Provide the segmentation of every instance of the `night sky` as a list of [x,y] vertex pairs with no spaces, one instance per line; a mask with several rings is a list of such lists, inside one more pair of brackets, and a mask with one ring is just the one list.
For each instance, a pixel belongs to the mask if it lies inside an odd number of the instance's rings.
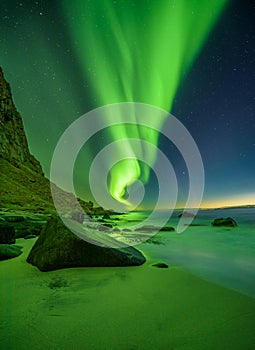
[[[205,171],[205,189],[203,207],[245,204],[255,204],[255,91],[254,87],[255,71],[255,6],[249,1],[235,1],[229,2],[192,65],[179,85],[170,112],[185,125],[198,145],[203,159]],[[71,36],[67,15],[75,22],[74,13],[63,6],[63,1],[8,1],[2,0],[0,4],[0,64],[3,68],[5,76],[11,85],[16,106],[22,115],[31,152],[39,159],[48,177],[52,154],[59,138],[66,128],[81,115],[103,104],[93,92],[90,80],[86,78],[77,55],[76,46],[80,44]],[[159,146],[174,164],[180,186],[179,202],[181,205],[187,191],[187,173],[184,164],[174,148],[162,136],[159,141]],[[159,2],[149,1],[141,1],[137,7],[138,16],[143,26],[143,9]],[[88,154],[85,150],[79,164],[89,163],[93,157],[93,152]],[[77,184],[82,181],[82,165],[77,164]],[[155,181],[153,174],[147,187],[154,193]],[[79,188],[81,194],[89,200],[90,196],[87,188]],[[97,149],[100,136],[94,140]],[[129,1],[136,9],[136,1]],[[119,1],[109,1],[116,5]],[[95,32],[98,25],[95,20]]]

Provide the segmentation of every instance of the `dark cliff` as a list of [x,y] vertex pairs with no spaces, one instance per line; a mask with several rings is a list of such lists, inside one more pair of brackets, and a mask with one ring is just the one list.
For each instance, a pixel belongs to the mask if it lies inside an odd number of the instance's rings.
[[[50,182],[44,175],[39,161],[30,153],[22,119],[14,104],[10,86],[4,77],[3,71],[0,66],[0,208],[26,210],[36,212],[44,211],[47,212],[55,212],[54,205],[52,199],[50,187]],[[69,208],[73,198],[73,195],[64,191],[56,186],[54,186],[63,203]],[[80,204],[84,210],[90,213],[92,209],[91,204],[79,199]]]
[[20,163],[25,164],[33,170],[42,175],[43,174],[41,166],[39,162],[31,154],[29,150],[27,141],[21,116],[17,110],[13,101],[12,96],[11,89],[9,83],[5,80],[3,72],[0,66],[0,157],[8,161],[13,165],[17,165]]

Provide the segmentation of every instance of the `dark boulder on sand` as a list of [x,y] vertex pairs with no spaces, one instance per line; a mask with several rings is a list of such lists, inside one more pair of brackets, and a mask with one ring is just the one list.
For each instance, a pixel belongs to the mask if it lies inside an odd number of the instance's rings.
[[45,227],[42,231],[38,239],[31,250],[27,259],[27,262],[38,267],[42,271],[48,271],[66,268],[79,267],[103,267],[126,266],[135,266],[143,264],[146,260],[142,253],[132,247],[122,248],[108,248],[95,245],[81,239],[72,233],[63,223],[59,218],[55,216],[49,219]]
[[220,218],[216,219],[212,222],[212,226],[223,226],[232,227],[236,227],[237,225],[236,221],[232,218],[228,217],[229,218]]
[[9,259],[14,258],[22,254],[22,247],[16,245],[4,244],[0,244],[0,260],[5,260]]

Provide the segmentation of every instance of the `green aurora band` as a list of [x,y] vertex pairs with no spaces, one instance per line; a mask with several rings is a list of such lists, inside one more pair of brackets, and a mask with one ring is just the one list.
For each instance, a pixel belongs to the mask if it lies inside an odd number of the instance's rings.
[[[93,94],[95,107],[122,102],[139,102],[153,105],[167,111],[171,111],[174,98],[181,81],[198,54],[228,0],[216,0],[212,1],[204,0],[121,0],[117,1],[107,0],[96,0],[90,1],[74,0],[70,6],[70,1],[65,0],[62,5],[69,27],[70,33],[78,59],[84,75],[84,79],[89,81],[91,90]],[[110,172],[109,192],[117,201],[124,201],[122,197],[126,191],[126,187],[139,179],[146,183],[149,178],[149,169],[136,159],[130,159],[141,153],[146,158],[155,161],[157,155],[142,149],[133,149],[127,140],[131,138],[145,140],[157,146],[159,137],[159,133],[154,130],[139,126],[143,117],[134,115],[130,117],[131,126],[122,123],[122,114],[113,117],[119,121],[119,125],[108,129],[111,142],[126,138],[125,145],[119,151],[121,161],[114,165]],[[155,121],[155,126],[162,127],[164,120],[160,117]],[[113,118],[107,114],[104,118]]]

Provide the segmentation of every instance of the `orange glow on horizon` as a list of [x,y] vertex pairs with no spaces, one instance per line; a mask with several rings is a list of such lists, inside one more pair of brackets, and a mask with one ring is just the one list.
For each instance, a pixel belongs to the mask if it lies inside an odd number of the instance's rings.
[[[208,200],[210,199],[204,199],[200,205],[200,209],[214,209],[228,207],[234,207],[252,205],[250,206],[255,206],[255,193],[251,193],[253,194],[245,194],[233,196],[228,196],[221,198],[214,199]],[[181,210],[185,207],[185,203],[178,203],[174,209]],[[153,208],[141,208],[140,206],[139,210],[153,210]],[[162,207],[161,210],[167,210],[170,208],[168,207]]]
[[226,197],[213,200],[204,200],[199,208],[203,209],[208,208],[208,209],[225,207],[240,206],[251,205],[255,205],[255,192],[254,194],[242,195],[230,197]]

